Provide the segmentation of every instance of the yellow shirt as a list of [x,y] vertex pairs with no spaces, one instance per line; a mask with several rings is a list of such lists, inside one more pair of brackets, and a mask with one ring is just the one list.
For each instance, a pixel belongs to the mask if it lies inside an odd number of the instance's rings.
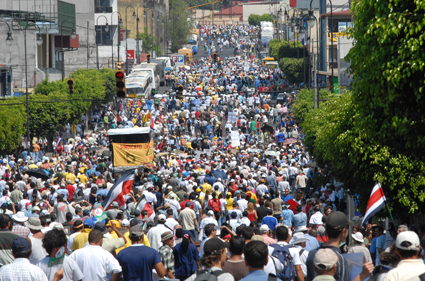
[[84,174],[80,174],[77,178],[79,179],[81,183],[86,184],[88,181],[88,179],[86,175]]
[[38,167],[38,166],[34,164],[31,164],[27,167],[30,169],[37,169]]
[[207,190],[210,190],[212,193],[212,186],[205,181],[205,182],[202,186],[204,194],[205,193],[206,193]]
[[227,198],[225,199],[227,203],[227,211],[232,210],[233,208],[234,199],[231,197],[228,199]]
[[69,172],[67,176],[66,174],[66,181],[71,180],[71,183],[74,184],[75,182],[76,176],[74,174],[70,173]]
[[71,246],[71,250],[74,251],[83,248],[85,244],[88,240],[89,232],[90,234],[91,229],[87,228],[84,228],[81,233],[76,235],[74,239],[73,243]]
[[255,200],[256,203],[257,201],[258,200],[256,195],[250,191],[249,191],[245,194],[249,194],[247,193],[251,194],[251,199]]
[[[130,232],[128,230],[124,235],[125,239],[126,237],[127,242],[123,247],[116,249],[116,254],[117,254],[122,250],[132,245],[132,243],[129,237]],[[151,247],[150,243],[146,235],[144,235],[143,244],[144,245],[150,247]],[[114,230],[111,234],[111,235],[114,239],[118,238],[118,235],[117,235]]]

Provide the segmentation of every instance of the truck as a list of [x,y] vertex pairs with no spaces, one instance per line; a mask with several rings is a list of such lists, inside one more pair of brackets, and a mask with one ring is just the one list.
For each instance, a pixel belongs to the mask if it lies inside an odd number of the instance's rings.
[[188,48],[192,49],[193,53],[193,54],[197,54],[198,46],[198,36],[195,34],[189,34],[188,37],[188,44],[186,44],[182,47],[184,48]]
[[274,34],[273,27],[266,27],[261,30],[261,39],[263,46],[267,46],[268,42],[273,39]]

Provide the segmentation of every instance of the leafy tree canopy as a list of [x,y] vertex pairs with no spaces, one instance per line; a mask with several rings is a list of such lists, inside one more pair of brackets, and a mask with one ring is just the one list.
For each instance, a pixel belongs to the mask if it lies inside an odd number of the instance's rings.
[[347,57],[351,64],[353,100],[360,116],[358,125],[368,136],[399,153],[415,158],[425,160],[425,155],[422,150],[425,146],[425,102],[424,95],[425,79],[424,75],[425,67],[425,54],[424,49],[425,37],[423,33],[425,18],[425,1],[398,1],[384,0],[382,1],[355,1],[352,6],[354,17],[352,37],[356,43],[350,51]]
[[259,26],[261,21],[264,21],[273,22],[273,18],[271,14],[266,14],[260,15],[254,14],[250,14],[248,18],[248,23],[251,25]]

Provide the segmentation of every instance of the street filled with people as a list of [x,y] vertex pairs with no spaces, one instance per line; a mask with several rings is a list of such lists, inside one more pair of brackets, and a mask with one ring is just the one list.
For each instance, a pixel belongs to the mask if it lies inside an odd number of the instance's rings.
[[[0,266],[0,280],[142,280],[217,280],[221,281],[312,280],[424,280],[425,268],[422,249],[425,225],[413,226],[362,222],[360,215],[351,217],[349,199],[342,184],[327,176],[325,167],[319,166],[304,144],[304,133],[291,109],[299,90],[288,84],[281,70],[263,67],[258,55],[265,48],[257,38],[257,28],[247,25],[199,26],[202,52],[185,65],[166,70],[164,92],[145,97],[119,99],[96,107],[74,128],[69,125],[52,140],[33,138],[31,151],[24,150],[0,159]],[[147,127],[153,144],[153,160],[123,171],[115,168],[109,130],[128,130]],[[181,84],[184,92],[178,93]]]

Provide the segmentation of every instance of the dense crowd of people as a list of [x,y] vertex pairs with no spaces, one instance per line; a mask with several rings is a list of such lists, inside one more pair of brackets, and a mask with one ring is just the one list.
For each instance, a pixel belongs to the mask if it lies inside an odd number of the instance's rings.
[[[425,227],[392,226],[385,230],[379,223],[362,226],[358,217],[350,221],[343,186],[329,179],[303,145],[304,136],[290,109],[297,94],[287,84],[280,70],[263,68],[258,60],[231,57],[214,62],[209,58],[201,58],[188,67],[174,68],[167,74],[168,94],[146,98],[126,99],[96,108],[74,131],[71,137],[58,136],[51,144],[41,139],[34,139],[32,152],[25,151],[0,159],[0,266],[0,280],[150,280],[171,279],[196,281],[325,280],[424,280],[425,268],[422,247]],[[152,164],[139,167],[133,172],[131,187],[114,200],[110,199],[123,174],[115,171],[109,152],[108,129],[148,127],[155,144],[155,159]],[[202,40],[230,40],[251,46],[256,42],[249,39],[255,28],[246,26],[201,26]],[[181,101],[175,95],[176,85],[184,85],[184,96]],[[273,95],[273,91],[282,91],[282,96]],[[45,153],[50,145],[54,153]],[[66,126],[68,135],[73,130]]]

